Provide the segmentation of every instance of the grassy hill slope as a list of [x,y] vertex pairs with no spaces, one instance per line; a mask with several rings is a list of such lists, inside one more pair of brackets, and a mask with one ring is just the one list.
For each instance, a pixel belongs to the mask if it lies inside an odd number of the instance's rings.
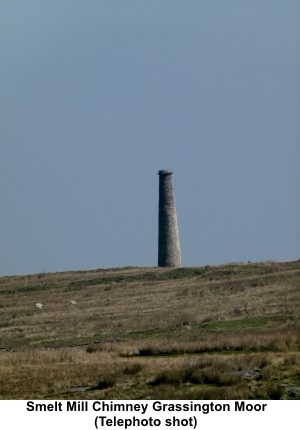
[[[246,398],[300,398],[300,261],[279,263],[275,262],[227,265],[177,269],[145,268],[102,269],[91,271],[48,273],[0,278],[0,377],[1,381],[0,398],[179,398]],[[44,304],[42,309],[35,308],[36,303]]]

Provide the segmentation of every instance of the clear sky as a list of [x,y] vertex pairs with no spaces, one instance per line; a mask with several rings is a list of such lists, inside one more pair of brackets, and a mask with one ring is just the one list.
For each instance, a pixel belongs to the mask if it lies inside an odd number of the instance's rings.
[[172,169],[179,227],[183,266],[210,265],[241,261],[294,260],[300,258],[300,0],[126,0],[0,0],[0,198],[0,276],[18,274],[128,266],[157,266],[158,196],[158,169]]

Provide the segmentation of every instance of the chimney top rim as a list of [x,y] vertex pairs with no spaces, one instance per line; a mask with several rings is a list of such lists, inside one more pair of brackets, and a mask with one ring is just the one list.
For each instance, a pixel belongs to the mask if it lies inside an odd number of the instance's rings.
[[167,169],[162,169],[164,170],[159,170],[158,174],[161,175],[171,175],[173,172],[171,170]]

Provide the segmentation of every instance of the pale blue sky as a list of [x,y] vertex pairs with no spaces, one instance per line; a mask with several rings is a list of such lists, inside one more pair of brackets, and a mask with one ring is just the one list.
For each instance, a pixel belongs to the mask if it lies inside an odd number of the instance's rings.
[[0,217],[0,275],[127,266],[155,266],[157,261],[158,169],[173,169],[183,266],[195,266],[242,261],[287,260],[300,258],[300,188],[299,172],[300,150],[300,2],[296,0],[205,0],[199,1],[157,0],[26,0],[1,0],[0,7],[0,136],[1,140],[0,179],[1,212]]

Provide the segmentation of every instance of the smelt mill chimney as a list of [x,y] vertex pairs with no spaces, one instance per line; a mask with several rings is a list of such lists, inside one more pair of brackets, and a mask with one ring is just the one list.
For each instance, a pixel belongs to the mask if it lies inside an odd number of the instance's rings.
[[179,238],[178,227],[172,178],[172,171],[168,170],[161,170],[158,172],[159,178],[159,220],[158,243],[158,266],[165,267],[181,267],[181,258]]

